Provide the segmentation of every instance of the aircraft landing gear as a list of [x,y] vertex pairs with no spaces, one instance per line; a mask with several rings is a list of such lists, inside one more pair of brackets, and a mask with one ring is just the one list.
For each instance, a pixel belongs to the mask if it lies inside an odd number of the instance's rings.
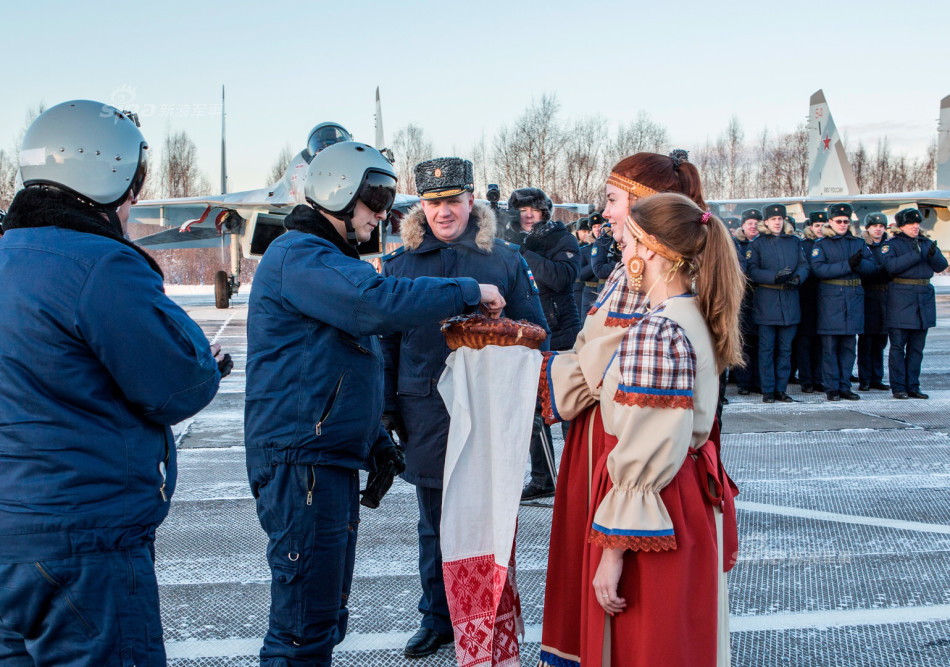
[[216,272],[214,276],[215,292],[215,306],[219,309],[225,309],[229,308],[230,298],[238,291],[236,282],[226,271],[221,270]]

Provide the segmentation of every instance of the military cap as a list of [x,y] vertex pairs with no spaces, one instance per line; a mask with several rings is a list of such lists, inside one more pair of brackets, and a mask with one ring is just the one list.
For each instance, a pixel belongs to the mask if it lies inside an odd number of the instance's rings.
[[853,214],[853,210],[850,204],[844,203],[837,203],[835,204],[831,204],[828,208],[828,219],[843,216],[850,218]]
[[597,225],[603,225],[605,221],[601,213],[597,212],[590,215],[590,226]]
[[757,209],[748,209],[742,212],[741,217],[743,223],[750,219],[754,219],[762,222],[763,218],[762,213]]
[[880,225],[887,226],[887,217],[882,213],[871,213],[866,216],[864,222],[865,229],[866,228],[872,225]]
[[909,224],[918,223],[922,223],[922,217],[918,209],[912,208],[900,210],[895,216],[895,220],[898,227],[902,227]]
[[414,173],[418,195],[425,200],[446,198],[456,196],[464,192],[474,192],[474,171],[472,162],[455,157],[429,159],[415,166]]
[[734,229],[739,227],[741,223],[740,218],[732,216],[728,216],[723,218],[722,217],[722,222],[730,229]]
[[763,217],[766,219],[777,216],[785,218],[787,213],[785,205],[777,204],[772,204],[765,207],[763,211]]
[[577,221],[576,228],[578,230],[585,230],[590,231],[590,222],[589,218],[584,217]]
[[823,223],[828,222],[828,214],[824,211],[814,211],[809,214],[809,224],[813,224],[819,222]]

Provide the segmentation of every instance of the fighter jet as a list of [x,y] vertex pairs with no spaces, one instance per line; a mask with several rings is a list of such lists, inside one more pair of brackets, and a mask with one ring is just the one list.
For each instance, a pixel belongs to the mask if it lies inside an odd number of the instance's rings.
[[860,194],[851,168],[822,90],[811,95],[808,127],[809,135],[809,171],[808,194],[804,197],[782,197],[766,199],[747,199],[717,200],[708,202],[722,217],[750,208],[758,208],[771,203],[783,203],[794,218],[801,220],[813,211],[826,209],[829,204],[842,202],[851,203],[858,221],[862,221],[868,213],[885,213],[891,220],[896,212],[904,208],[918,208],[923,216],[922,232],[930,238],[934,239],[945,253],[950,253],[950,124],[950,95],[941,100],[938,127],[937,168],[937,190],[895,193]]

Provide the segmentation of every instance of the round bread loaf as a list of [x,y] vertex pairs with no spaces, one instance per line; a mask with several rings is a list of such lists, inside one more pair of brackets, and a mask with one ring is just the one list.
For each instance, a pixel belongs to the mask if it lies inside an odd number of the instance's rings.
[[492,319],[481,314],[455,317],[442,322],[442,332],[450,349],[455,350],[461,347],[480,349],[490,345],[504,346],[521,345],[537,350],[548,335],[543,328],[525,320],[516,321],[506,318]]

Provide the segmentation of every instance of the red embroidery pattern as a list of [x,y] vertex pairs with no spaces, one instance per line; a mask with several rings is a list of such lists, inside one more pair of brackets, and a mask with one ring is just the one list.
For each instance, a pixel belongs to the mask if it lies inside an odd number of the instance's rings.
[[693,396],[676,396],[626,392],[618,389],[614,396],[614,401],[622,405],[643,407],[646,408],[672,408],[693,409]]
[[555,354],[551,352],[542,352],[543,358],[542,362],[538,388],[538,396],[542,411],[542,415],[546,423],[550,425],[556,423],[551,403],[550,387],[548,381],[548,370],[551,359]]
[[473,667],[485,665],[504,666],[519,664],[519,652],[517,636],[518,603],[511,583],[508,579],[508,568],[495,564],[492,554],[443,563],[443,573],[455,637],[457,662],[460,667]]
[[633,536],[607,535],[591,528],[588,541],[602,548],[620,548],[629,550],[652,551],[658,552],[677,549],[675,535],[661,536]]
[[636,321],[629,318],[625,318],[611,317],[609,316],[605,318],[605,326],[610,327],[621,327],[626,328],[632,323]]

